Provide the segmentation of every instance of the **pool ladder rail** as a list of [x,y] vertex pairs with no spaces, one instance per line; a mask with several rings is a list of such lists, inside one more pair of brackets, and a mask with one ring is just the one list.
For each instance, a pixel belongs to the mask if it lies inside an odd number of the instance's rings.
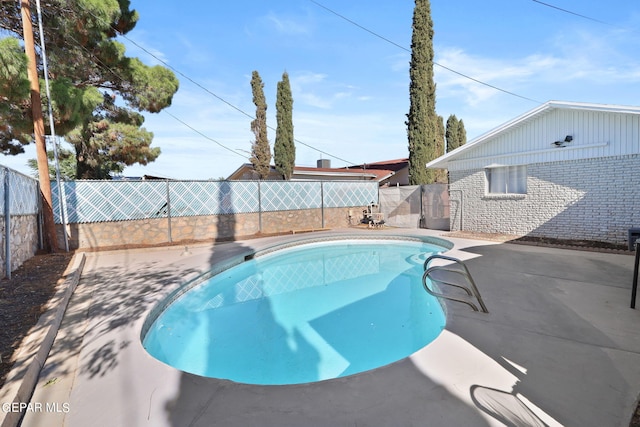
[[[475,311],[489,312],[469,271],[465,264],[460,260],[452,257],[435,254],[427,258],[424,263],[424,273],[422,279],[424,289],[430,294],[436,297],[459,302],[469,305]],[[446,285],[462,289],[467,293],[466,297],[462,296],[457,296],[436,292],[431,289],[428,284],[427,278],[442,285]],[[446,272],[461,276],[467,285],[450,281],[450,275],[435,275],[438,276],[446,276],[447,281],[444,277],[434,277],[435,272]],[[429,267],[430,262],[435,259],[440,259],[454,262],[452,264]],[[480,307],[480,311],[477,305],[472,301],[474,297]]]

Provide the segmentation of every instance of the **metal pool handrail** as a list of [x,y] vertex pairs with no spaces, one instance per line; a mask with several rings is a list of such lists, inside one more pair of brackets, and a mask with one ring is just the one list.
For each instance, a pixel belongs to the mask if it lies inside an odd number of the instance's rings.
[[[481,311],[485,313],[489,312],[471,275],[468,269],[464,263],[458,259],[443,255],[435,254],[426,259],[423,266],[424,272],[422,279],[423,286],[426,292],[436,297],[447,299],[463,303],[469,305],[475,311]],[[431,273],[438,270],[445,271],[462,275],[469,284],[469,287],[459,284],[437,279],[430,278],[439,283],[463,289],[469,297],[475,297],[481,308],[481,310],[472,302],[466,299],[436,292],[430,289],[426,282]],[[454,269],[449,266],[441,266],[429,267],[429,263],[434,259],[441,259],[451,261],[461,266],[464,270]]]

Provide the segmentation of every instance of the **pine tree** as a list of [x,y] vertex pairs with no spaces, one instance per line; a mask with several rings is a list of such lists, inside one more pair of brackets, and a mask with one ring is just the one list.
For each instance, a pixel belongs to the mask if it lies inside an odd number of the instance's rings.
[[[43,23],[43,33],[46,45],[51,85],[51,97],[56,133],[72,144],[75,152],[78,178],[110,178],[110,173],[121,171],[124,167],[135,163],[146,164],[155,160],[161,149],[150,147],[153,135],[142,126],[144,119],[142,112],[158,112],[170,105],[179,83],[173,72],[161,66],[146,66],[138,58],[125,56],[125,47],[115,37],[126,34],[134,28],[139,17],[128,0],[114,1],[76,0],[69,2],[55,1],[45,2],[46,18]],[[23,37],[20,2],[0,2],[0,27],[4,36],[0,41],[0,109],[0,153],[17,154],[24,151],[24,146],[32,142],[33,126],[29,87],[27,83],[26,57],[19,47],[19,40]],[[44,106],[48,100],[43,96]]]
[[250,160],[254,167],[254,169],[258,174],[260,179],[265,179],[269,176],[271,155],[269,143],[267,136],[267,129],[266,114],[267,106],[264,94],[264,85],[258,71],[253,71],[252,74],[251,84],[253,97],[253,102],[256,106],[256,117],[251,123],[251,129],[255,136],[255,139],[252,144],[252,152]]
[[410,107],[406,122],[408,136],[410,185],[434,183],[435,175],[434,171],[425,167],[426,163],[439,156],[436,151],[438,127],[435,109],[435,98],[436,86],[433,79],[433,25],[430,13],[430,0],[415,0],[415,5],[413,17],[412,52],[410,66]]
[[288,74],[284,72],[281,80],[277,86],[276,117],[277,121],[276,136],[274,146],[274,161],[276,169],[282,174],[285,180],[289,180],[293,172],[295,161],[295,151],[293,127],[292,114],[293,102]]

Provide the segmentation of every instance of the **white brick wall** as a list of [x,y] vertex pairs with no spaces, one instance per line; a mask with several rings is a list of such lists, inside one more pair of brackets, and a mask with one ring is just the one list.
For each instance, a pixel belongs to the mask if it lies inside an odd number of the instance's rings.
[[527,166],[527,194],[494,196],[485,194],[485,175],[483,170],[451,171],[451,230],[463,230],[567,239],[592,240],[621,244],[626,244],[629,228],[640,227],[640,155],[630,155],[569,161],[531,164]]

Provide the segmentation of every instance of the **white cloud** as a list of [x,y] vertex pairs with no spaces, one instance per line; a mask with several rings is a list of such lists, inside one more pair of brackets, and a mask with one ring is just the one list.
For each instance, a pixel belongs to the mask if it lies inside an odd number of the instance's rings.
[[301,19],[297,17],[287,16],[277,14],[271,11],[261,19],[266,22],[279,33],[285,35],[298,35],[309,34],[311,31],[308,23],[301,22]]
[[290,76],[290,80],[292,88],[297,86],[301,86],[303,85],[319,83],[325,81],[328,75],[321,73],[306,72],[296,73],[295,77]]
[[[584,93],[584,98],[588,98],[590,94],[584,89],[595,86],[618,85],[625,82],[632,83],[640,83],[640,63],[629,46],[635,44],[622,35],[619,30],[595,33],[577,29],[563,29],[546,41],[541,40],[536,52],[524,52],[508,57],[502,57],[472,53],[458,47],[444,47],[437,50],[436,62],[445,66],[489,85],[484,85],[470,79],[437,66],[433,68],[439,96],[446,98],[457,98],[469,106],[478,106],[495,98],[504,93],[488,86],[492,85],[506,91],[530,98],[539,98],[544,94],[550,94],[556,99],[562,98],[555,95]],[[548,99],[539,99],[542,103]]]
[[408,74],[409,67],[411,58],[410,53],[406,52],[404,53],[400,53],[387,58],[390,64],[390,68],[393,72],[398,73]]
[[148,35],[144,30],[136,31],[136,38],[130,36],[124,37],[120,37],[119,41],[125,45],[126,49],[126,56],[131,57],[137,57],[144,63],[152,66],[157,65],[162,65],[170,63],[170,61],[163,51],[152,47],[153,42],[150,43],[146,41]]

